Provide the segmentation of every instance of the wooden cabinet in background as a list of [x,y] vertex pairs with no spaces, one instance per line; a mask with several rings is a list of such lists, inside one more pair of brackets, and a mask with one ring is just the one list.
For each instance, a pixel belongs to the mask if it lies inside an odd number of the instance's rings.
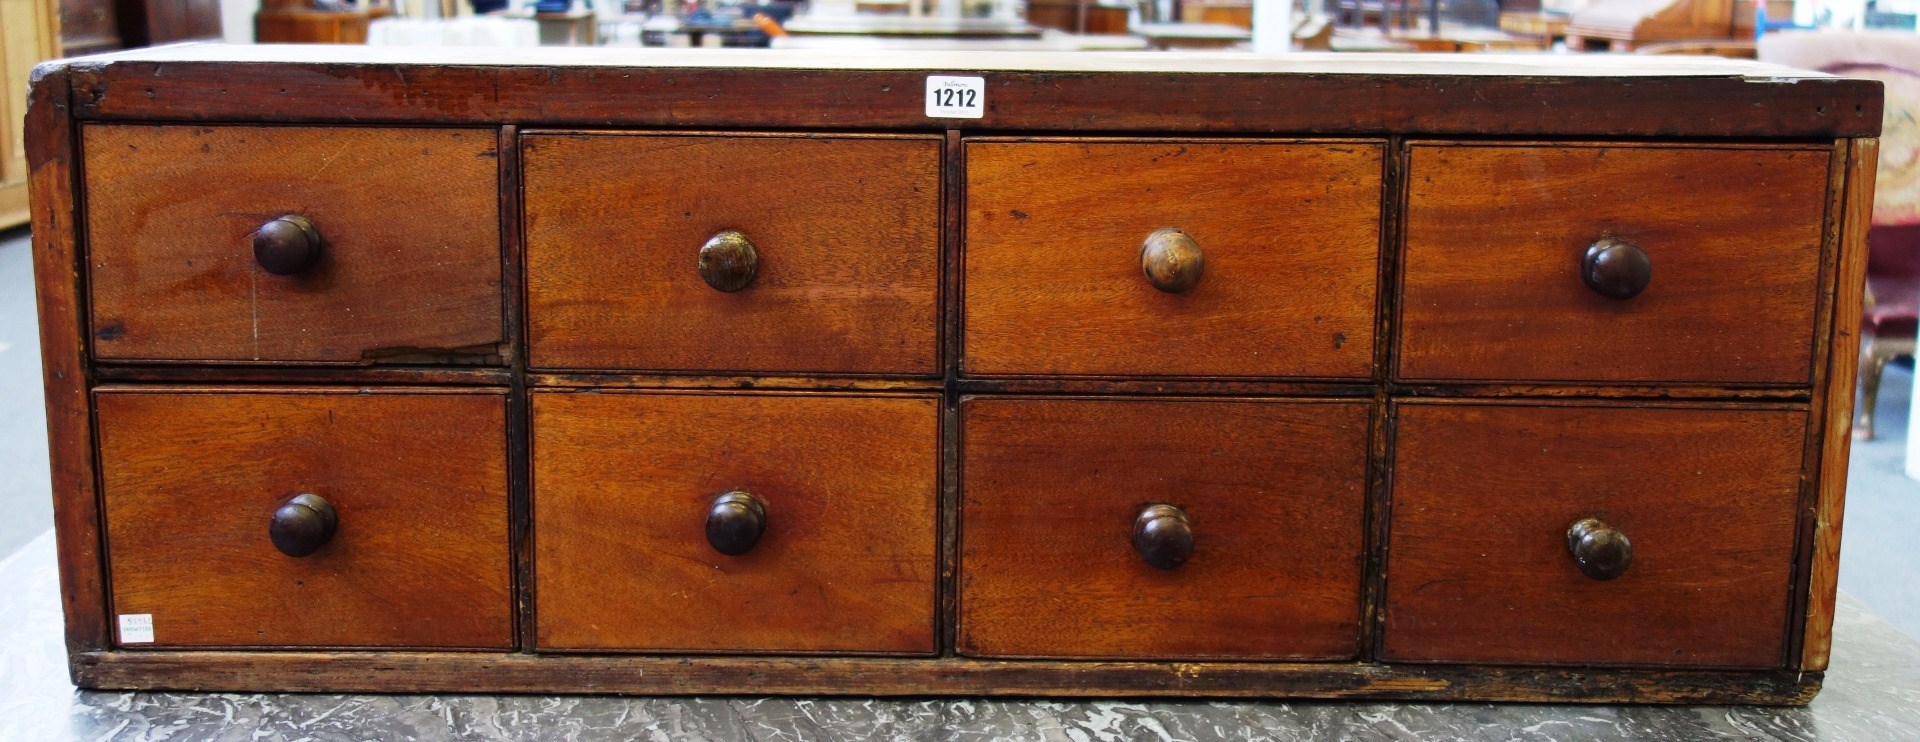
[[116,9],[122,42],[128,47],[151,46],[194,40],[219,40],[222,35],[220,0],[117,0]]
[[28,216],[27,180],[28,168],[22,125],[30,80],[34,64],[59,56],[59,25],[53,0],[0,0],[0,92],[5,93],[0,98],[0,230],[26,223]]
[[60,43],[61,54],[65,56],[83,55],[115,50],[123,46],[115,0],[58,0]]

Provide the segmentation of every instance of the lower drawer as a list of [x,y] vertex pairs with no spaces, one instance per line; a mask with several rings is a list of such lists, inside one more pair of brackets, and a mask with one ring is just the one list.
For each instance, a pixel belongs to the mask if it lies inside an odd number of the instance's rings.
[[507,648],[514,645],[507,518],[505,396],[497,391],[231,390],[119,387],[96,391],[112,609],[120,617],[122,647],[338,647]]
[[613,392],[582,393],[544,391],[533,395],[533,479],[537,646],[550,651],[929,654],[933,652],[940,450],[940,401],[936,395],[870,396],[811,394]]
[[975,657],[1340,660],[1358,655],[1366,477],[1371,404],[1363,401],[1140,399],[1052,399],[981,397],[964,401],[958,649]]
[[1784,663],[1807,413],[1798,410],[1691,406],[1637,407],[1406,403],[1397,405],[1383,643],[1383,660],[1538,664],[1778,667]]

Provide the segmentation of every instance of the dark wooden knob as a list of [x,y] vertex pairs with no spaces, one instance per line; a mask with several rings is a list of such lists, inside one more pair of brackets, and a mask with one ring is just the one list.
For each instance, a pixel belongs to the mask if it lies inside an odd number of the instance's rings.
[[253,247],[256,260],[263,269],[277,275],[294,275],[307,271],[317,263],[323,249],[323,239],[311,221],[300,215],[289,215],[272,220],[260,227],[253,235]]
[[330,541],[337,529],[337,515],[332,505],[320,496],[304,493],[295,496],[275,511],[270,522],[269,535],[276,548],[290,557],[303,557],[313,553]]
[[1611,237],[1605,237],[1588,247],[1582,262],[1582,277],[1587,286],[1599,294],[1617,300],[1631,299],[1644,291],[1650,282],[1652,268],[1650,259],[1642,249],[1630,243]]
[[1165,504],[1154,504],[1143,508],[1137,517],[1133,533],[1133,547],[1149,565],[1161,569],[1172,569],[1183,565],[1191,556],[1194,544],[1192,530],[1187,516],[1181,508]]
[[753,281],[757,273],[758,259],[756,248],[746,235],[736,230],[725,230],[711,237],[700,249],[698,267],[703,280],[714,289],[724,292],[735,292],[745,288]]
[[1632,546],[1627,536],[1596,518],[1584,518],[1572,523],[1567,532],[1568,548],[1582,574],[1596,580],[1610,580],[1621,576],[1628,568],[1632,559]]
[[746,492],[737,490],[722,494],[713,501],[708,512],[706,524],[706,535],[711,546],[722,554],[737,556],[750,551],[757,543],[764,531],[766,523],[765,505],[756,497]]
[[1163,292],[1178,293],[1190,290],[1201,280],[1204,268],[1204,257],[1198,244],[1190,235],[1178,229],[1162,228],[1149,235],[1141,250],[1141,265],[1143,273],[1152,285]]

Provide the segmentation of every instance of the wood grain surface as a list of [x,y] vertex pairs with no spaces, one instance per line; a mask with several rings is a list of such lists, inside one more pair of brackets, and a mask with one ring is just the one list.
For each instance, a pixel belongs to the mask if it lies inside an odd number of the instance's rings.
[[384,652],[342,653],[262,652],[90,652],[75,657],[76,675],[86,687],[136,690],[433,693],[578,693],[651,695],[954,696],[1277,698],[1345,699],[1349,700],[1681,704],[1713,703],[1803,705],[1821,688],[1823,672],[1765,672],[1584,668],[1236,662],[1001,661],[958,659],[552,656],[497,654]]
[[[844,652],[926,654],[934,650],[935,560],[940,451],[939,401],[935,395],[857,396],[815,394],[571,393],[540,390],[533,393],[533,463],[537,644],[541,650],[770,653]],[[744,490],[765,501],[766,530],[754,548],[741,556],[720,555],[705,538],[705,519],[712,500],[730,490]]]
[[[939,367],[941,140],[933,137],[716,136],[535,133],[522,137],[531,365],[540,369],[935,374]],[[705,284],[697,268],[699,250],[714,234],[731,229],[744,233],[759,250],[759,274],[745,289],[728,294]]]
[[67,68],[38,67],[31,85],[24,131],[29,171],[33,272],[36,293],[50,459],[50,477],[67,643],[69,652],[100,650],[112,646],[108,626],[96,462],[93,448],[94,422],[88,398],[91,365],[87,351],[83,284],[84,266],[77,224],[83,223],[77,180],[81,160],[71,114]]
[[[497,362],[503,330],[495,132],[490,129],[427,129],[96,125],[84,127],[93,344],[97,358],[117,360],[242,361],[362,363],[459,360]],[[250,235],[264,223],[290,213],[309,217],[326,242],[318,266],[303,275],[269,274],[255,262]]]
[[[1810,380],[1830,146],[1743,147],[1425,144],[1413,145],[1402,283],[1398,378],[1408,380],[1503,380],[1577,382],[1692,382],[1806,385]],[[1587,247],[1608,234],[1643,248],[1652,261],[1652,281],[1641,295],[1620,301],[1602,296],[1581,283],[1581,261]]]
[[[513,644],[511,566],[508,555],[505,396],[498,390],[430,390],[408,393],[316,389],[256,391],[145,387],[107,387],[97,392],[105,515],[115,614],[152,614],[156,644],[141,646],[510,648]],[[319,495],[335,506],[339,525],[334,539],[308,557],[286,557],[268,540],[268,524],[277,509],[299,492]]]
[[1813,525],[1802,650],[1799,667],[1820,672],[1828,667],[1837,597],[1840,554],[1859,359],[1860,317],[1863,310],[1868,256],[1867,234],[1872,218],[1879,140],[1865,139],[1842,144],[1848,159],[1838,252],[1831,329],[1832,342],[1824,401],[1824,419],[1819,421],[1818,477],[1812,516]]
[[[959,651],[967,656],[1168,659],[1353,659],[1358,650],[1364,504],[1370,405],[1362,401],[1034,399],[977,396],[963,401]],[[1156,569],[1145,563],[1129,541],[1136,515],[1150,503],[1174,504],[1189,514],[1194,532],[1193,557],[1176,569]]]
[[[1507,404],[1399,403],[1396,412],[1383,651],[1385,660],[1472,663],[1779,667],[1783,666],[1806,414],[1803,409],[1685,406],[1527,406]],[[1597,517],[1631,539],[1634,558],[1622,577],[1600,582],[1582,575],[1568,551],[1567,532],[1572,522]]]
[[[964,341],[963,371],[969,375],[1105,375],[1363,378],[1371,377],[1384,145],[1377,142],[1293,143],[1170,141],[974,141],[967,144]],[[1182,229],[1198,243],[1206,265],[1197,286],[1180,294],[1159,291],[1142,275],[1141,248],[1149,235],[1162,228]]]
[[[1780,66],[1724,60],[1540,55],[1243,55],[1140,53],[950,53],[905,51],[847,55],[784,51],[528,49],[504,56],[479,49],[288,46],[204,46],[131,52],[76,64],[76,114],[87,119],[519,123],[540,125],[1014,131],[1188,132],[1278,134],[1654,137],[1795,137],[1876,136],[1881,128],[1880,85],[1874,81],[1821,76]],[[929,72],[973,73],[987,78],[987,107],[980,120],[925,117],[925,78]]]

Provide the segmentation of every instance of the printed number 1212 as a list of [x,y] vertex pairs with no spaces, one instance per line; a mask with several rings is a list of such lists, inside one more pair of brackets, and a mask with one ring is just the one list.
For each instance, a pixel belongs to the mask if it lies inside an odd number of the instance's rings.
[[977,91],[970,89],[939,88],[931,91],[934,106],[970,108],[976,106]]

